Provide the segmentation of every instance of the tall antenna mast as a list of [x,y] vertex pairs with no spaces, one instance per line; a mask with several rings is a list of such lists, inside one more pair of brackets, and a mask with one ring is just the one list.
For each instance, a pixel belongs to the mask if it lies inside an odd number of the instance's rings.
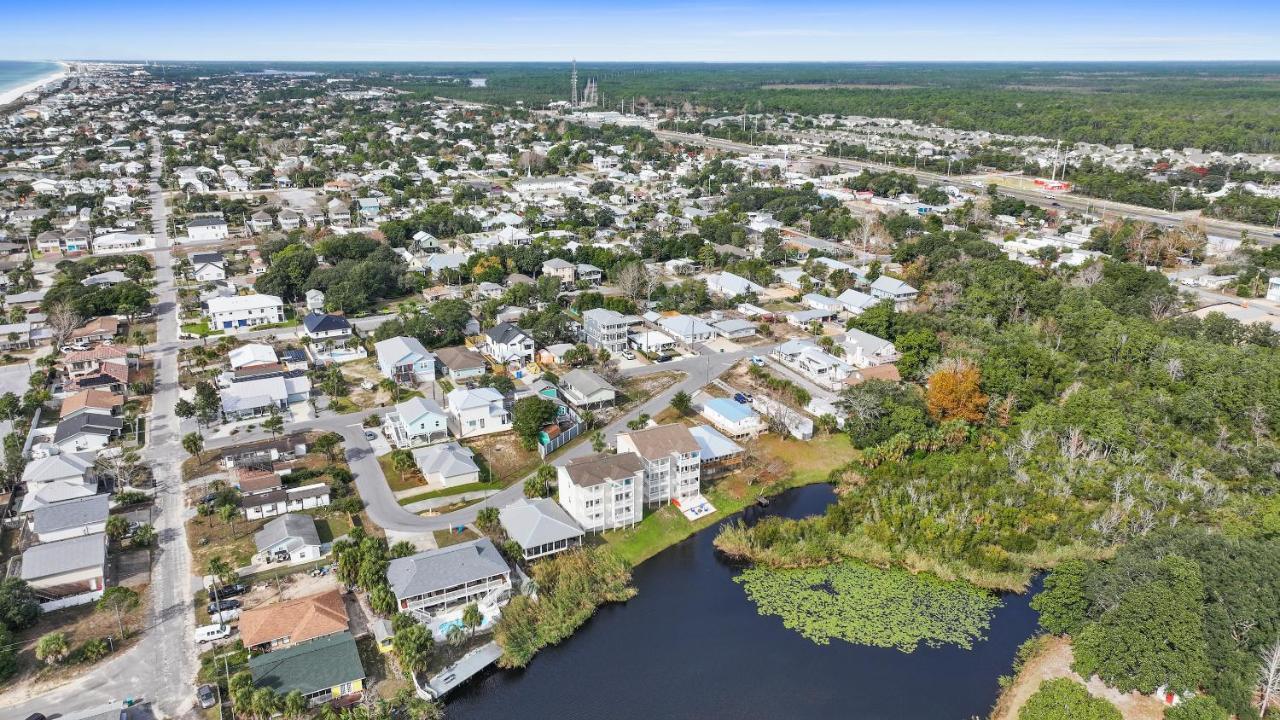
[[570,101],[571,107],[578,107],[578,76],[576,66],[576,58],[572,61],[571,78],[571,96]]

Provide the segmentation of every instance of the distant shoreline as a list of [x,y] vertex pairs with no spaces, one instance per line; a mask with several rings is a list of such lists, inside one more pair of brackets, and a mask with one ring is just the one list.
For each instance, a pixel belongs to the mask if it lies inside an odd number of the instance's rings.
[[48,84],[68,77],[70,67],[67,63],[60,61],[54,61],[60,67],[55,71],[43,76],[23,85],[0,92],[0,106],[8,105],[17,101],[24,95]]

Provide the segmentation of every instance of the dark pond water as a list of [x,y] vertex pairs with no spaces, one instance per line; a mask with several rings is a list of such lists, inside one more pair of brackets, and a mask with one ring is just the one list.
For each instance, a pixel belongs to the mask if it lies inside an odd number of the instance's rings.
[[[842,718],[862,720],[966,720],[987,715],[998,694],[997,677],[1009,673],[1016,648],[1035,631],[1036,613],[1028,607],[1030,595],[1008,596],[993,616],[987,639],[971,649],[923,647],[912,653],[833,642],[821,647],[784,628],[778,618],[760,616],[734,578],[736,570],[715,555],[713,526],[637,567],[633,579],[639,595],[625,604],[606,606],[562,645],[543,650],[524,671],[494,671],[477,678],[450,698],[446,715],[454,720],[478,720],[518,718],[572,720],[695,718]],[[748,520],[763,513],[799,517],[820,513],[835,497],[830,486],[818,485],[795,490],[776,498],[767,510],[749,509]]]

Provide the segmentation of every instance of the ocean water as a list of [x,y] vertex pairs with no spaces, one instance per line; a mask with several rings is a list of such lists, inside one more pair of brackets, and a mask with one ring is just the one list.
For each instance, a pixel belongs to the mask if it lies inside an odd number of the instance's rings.
[[47,62],[12,61],[0,60],[0,93],[29,83],[57,71],[59,66],[55,63]]

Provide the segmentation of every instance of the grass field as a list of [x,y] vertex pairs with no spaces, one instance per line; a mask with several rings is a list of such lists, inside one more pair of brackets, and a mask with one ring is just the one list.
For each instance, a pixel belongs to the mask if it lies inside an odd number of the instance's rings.
[[[633,529],[604,532],[602,539],[631,564],[639,564],[666,548],[747,507],[759,494],[772,495],[788,489],[826,481],[831,472],[856,458],[858,454],[844,434],[819,437],[807,442],[768,434],[755,441],[750,447],[756,458],[744,469],[715,481],[709,488],[704,487],[704,494],[718,510],[711,515],[690,523],[674,506],[664,506],[650,513]],[[776,468],[787,468],[780,473]]]
[[421,493],[398,500],[399,505],[406,505],[423,500],[458,495],[463,493],[497,489],[500,487],[491,483],[479,482],[465,484]]

